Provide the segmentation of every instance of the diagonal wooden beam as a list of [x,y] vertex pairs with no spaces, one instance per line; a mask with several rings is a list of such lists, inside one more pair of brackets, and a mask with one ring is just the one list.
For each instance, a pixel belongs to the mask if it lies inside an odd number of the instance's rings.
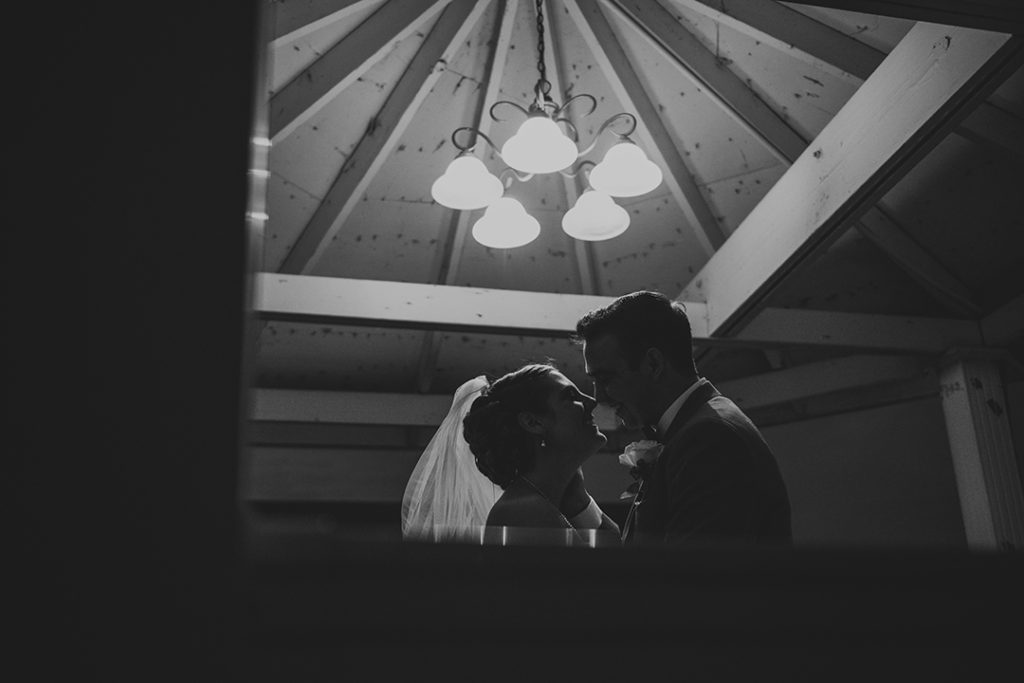
[[[645,33],[651,43],[670,59],[702,81],[710,91],[717,94],[715,100],[753,135],[774,151],[779,159],[788,166],[806,150],[807,142],[727,68],[719,64],[712,53],[679,25],[674,16],[658,4],[639,0],[616,0],[620,13]],[[924,250],[893,220],[879,208],[870,208],[857,226],[861,232],[942,303],[959,312],[976,317],[981,312],[971,294],[961,282]],[[767,12],[778,24],[791,13],[807,17],[780,5],[781,10]],[[727,7],[764,8],[776,4],[755,1],[747,3],[732,3]],[[882,59],[879,52],[879,59],[872,63],[872,71]]]
[[[482,133],[489,136],[493,121],[489,114],[489,105],[498,100],[519,4],[519,0],[502,0],[489,57],[487,73],[487,86],[483,97],[478,100],[474,126]],[[455,283],[470,225],[469,220],[475,215],[469,211],[454,211],[450,227],[440,254],[437,282],[444,285],[451,285]],[[418,363],[416,385],[419,392],[425,393],[429,392],[439,351],[439,340],[435,331],[427,331],[424,338]],[[473,153],[482,160],[487,156],[487,146],[480,141]]]
[[467,33],[471,30],[489,3],[456,0],[445,9],[358,144],[346,160],[325,196],[284,260],[279,270],[286,273],[306,273],[313,267],[333,236],[344,222],[429,93]]
[[[253,308],[260,319],[308,323],[568,338],[581,315],[611,302],[613,297],[548,293],[369,280],[259,273],[254,279],[256,301]],[[978,326],[974,321],[770,308],[763,311],[735,338],[709,335],[707,306],[699,302],[685,302],[696,346],[757,347],[817,346],[933,355],[953,346],[978,346],[982,342]]]
[[762,141],[780,162],[788,163],[799,157],[808,143],[781,117],[694,36],[682,26],[675,16],[658,3],[647,0],[616,0],[608,5],[645,36],[650,44],[704,85],[710,98],[718,104],[746,130]]
[[452,0],[435,0],[429,3],[418,0],[389,0],[347,36],[332,47],[270,98],[270,139],[276,143],[286,137],[312,116],[326,103],[347,87],[394,48],[395,44],[420,28]]
[[[796,309],[764,308],[735,336],[725,339],[708,335],[707,342],[695,336],[694,341],[695,346],[727,347],[732,343],[739,346],[775,347],[812,346],[937,355],[954,346],[973,346],[981,343],[981,333],[978,323],[972,320],[964,320]],[[694,304],[686,302],[688,308]]]
[[273,37],[271,47],[291,42],[330,24],[341,20],[374,4],[375,0],[282,0],[272,3],[274,15]]
[[983,144],[999,152],[1007,155],[1018,164],[1024,162],[1024,120],[998,107],[986,102],[982,104],[969,115],[956,130],[959,135],[976,143]]
[[752,316],[788,274],[827,247],[842,229],[853,224],[960,121],[1022,62],[1024,39],[969,29],[958,29],[922,23],[915,26],[740,225],[725,245],[711,258],[683,291],[681,298],[707,301],[712,334],[731,335]]
[[883,60],[885,54],[831,27],[821,23],[798,11],[773,0],[678,0],[681,4],[742,33],[786,52],[825,72],[846,80],[860,82],[867,79]]
[[[681,4],[721,23],[804,60],[809,64],[827,73],[859,83],[867,79],[884,59],[886,54],[775,0],[678,0]],[[993,105],[984,102],[962,122],[955,132],[976,142],[989,144],[1003,151],[1009,151],[1018,157],[1024,157],[1024,137],[1021,133],[1021,121]]]
[[909,356],[857,355],[806,364],[718,383],[716,387],[744,409],[757,409],[838,392],[850,391],[892,382],[897,382],[920,376],[925,373],[926,367],[921,359]]
[[598,2],[579,2],[575,0],[564,0],[565,8],[575,23],[599,67],[607,78],[614,93],[624,105],[632,109],[638,119],[636,135],[640,138],[646,152],[653,158],[661,161],[661,167],[666,171],[664,181],[694,230],[706,253],[710,255],[725,241],[723,233],[659,114],[656,107],[651,101],[619,41],[601,10]]
[[1024,34],[1024,9],[1017,0],[805,0],[799,4],[830,8],[938,24],[954,27],[964,27],[1010,34]]
[[1018,294],[1016,297],[998,309],[985,316],[980,322],[982,334],[986,345],[997,346],[1003,346],[1024,340],[1024,294]]
[[980,317],[982,310],[975,297],[963,283],[926,251],[880,207],[876,206],[868,210],[856,224],[858,231],[883,251],[903,270],[909,274],[946,307],[974,318]]

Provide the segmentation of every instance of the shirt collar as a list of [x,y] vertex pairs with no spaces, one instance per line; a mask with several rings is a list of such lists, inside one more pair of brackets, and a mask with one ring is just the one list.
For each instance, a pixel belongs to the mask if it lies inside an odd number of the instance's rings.
[[701,383],[701,379],[698,378],[678,397],[670,405],[662,415],[657,424],[658,435],[664,435],[674,419],[685,402],[693,393]]

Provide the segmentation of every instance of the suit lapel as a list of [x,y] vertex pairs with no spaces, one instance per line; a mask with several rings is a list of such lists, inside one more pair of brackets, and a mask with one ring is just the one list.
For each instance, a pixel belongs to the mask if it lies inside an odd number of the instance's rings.
[[[645,429],[644,433],[645,437],[659,440],[663,444],[667,444],[670,438],[686,424],[708,400],[720,394],[708,379],[702,378],[698,380],[698,386],[685,401],[664,434],[655,434],[653,430]],[[644,479],[628,512],[621,536],[623,543],[627,542],[636,532],[637,507],[642,503],[648,481]]]

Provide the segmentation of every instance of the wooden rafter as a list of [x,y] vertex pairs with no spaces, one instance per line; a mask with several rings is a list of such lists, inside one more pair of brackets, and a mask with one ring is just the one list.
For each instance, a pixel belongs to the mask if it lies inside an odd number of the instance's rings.
[[[699,79],[716,95],[713,99],[788,166],[806,149],[808,142],[794,130],[729,69],[720,65],[714,55],[680,25],[673,15],[658,4],[636,0],[615,0],[621,13],[647,37],[648,41],[667,57]],[[890,217],[879,208],[870,208],[858,226],[862,233],[941,302],[958,312],[976,315],[980,310],[963,284],[921,247]],[[767,13],[773,20],[772,29],[791,13],[807,18],[793,10],[781,6]],[[775,4],[755,2],[729,5],[729,9],[771,6]],[[851,40],[837,32],[833,32],[842,39]],[[817,42],[826,42],[827,33]]]
[[271,141],[277,142],[286,137],[312,116],[326,103],[347,87],[393,49],[394,45],[420,28],[451,1],[389,0],[347,36],[328,50],[271,97],[269,113]]
[[802,4],[912,20],[916,22],[925,22],[954,27],[964,27],[1013,34],[1024,34],[1024,9],[1017,0],[805,0]]
[[294,41],[332,23],[339,21],[373,4],[378,0],[292,0],[285,2],[273,2],[274,20],[272,47]]
[[[858,83],[865,81],[885,58],[884,53],[852,37],[773,0],[680,0],[682,4],[725,25],[804,60],[824,72]],[[1024,137],[1021,133],[1022,121],[989,103],[981,103],[954,132],[972,141],[989,145],[1001,151],[1008,151],[1018,157],[1024,157]]]
[[684,28],[676,18],[659,3],[648,0],[615,0],[608,4],[647,38],[648,42],[705,86],[711,99],[715,101],[745,129],[763,142],[779,161],[786,163],[793,162],[805,148],[808,142],[773,110],[741,79],[720,63],[715,54]]
[[1018,294],[1016,297],[998,309],[985,316],[980,322],[982,334],[986,345],[1001,346],[1021,342],[1024,338],[1024,294]]
[[916,242],[910,235],[889,216],[880,205],[868,210],[855,225],[858,231],[883,251],[903,270],[909,274],[945,306],[958,312],[976,318],[981,315],[982,309],[966,286]]
[[823,71],[844,79],[859,82],[866,80],[885,58],[885,54],[831,27],[821,23],[798,11],[773,0],[679,0],[681,4],[751,37],[801,59]]
[[648,154],[661,161],[662,168],[666,170],[664,181],[695,231],[698,240],[710,256],[724,241],[724,235],[671,136],[615,34],[602,12],[598,2],[578,2],[574,0],[564,0],[565,7],[581,34],[597,64],[608,80],[612,90],[624,105],[632,109],[638,118],[637,135],[641,140]]
[[352,210],[444,70],[444,63],[450,59],[489,3],[466,0],[456,0],[447,6],[394,88],[380,112],[345,162],[323,199],[284,260],[279,270],[285,273],[308,273]]
[[[509,51],[519,0],[502,0],[494,32],[487,73],[487,84],[483,97],[477,101],[477,109],[474,126],[482,133],[489,136],[492,125],[489,109],[490,104],[497,101]],[[449,230],[440,253],[437,282],[444,285],[451,285],[455,283],[473,213],[468,211],[453,211]],[[417,366],[416,387],[422,394],[429,391],[439,351],[439,341],[435,331],[426,331]],[[480,143],[473,152],[478,158],[485,159],[487,146]]]
[[[256,300],[254,309],[262,320],[482,333],[567,338],[573,330],[577,319],[587,312],[610,303],[614,297],[534,292],[369,280],[259,273],[255,277]],[[771,308],[763,310],[739,335],[727,338],[709,335],[708,308],[700,302],[685,302],[696,345],[768,347],[797,346],[819,346],[909,353],[936,354],[952,346],[976,346],[982,343],[978,326],[974,321]]]
[[958,134],[973,142],[985,145],[989,148],[1008,155],[1018,164],[1024,162],[1024,120],[998,107],[986,102],[982,104],[969,115],[956,130]]
[[712,334],[733,334],[759,308],[782,279],[829,244],[845,228],[858,219],[1022,61],[1022,40],[1011,36],[918,23],[771,190],[684,290],[680,298],[707,301]]
[[[323,424],[394,425],[420,427],[436,426],[443,420],[451,405],[451,396],[447,394],[419,394],[255,388],[252,393],[251,419],[262,422],[301,422]],[[847,357],[793,367],[783,370],[718,383],[716,387],[746,409],[758,409],[843,391],[852,391],[923,376],[922,362],[914,357],[869,355]],[[595,420],[605,431],[619,428],[612,412],[595,410]]]
[[[709,346],[728,346],[730,341],[740,345],[752,345],[760,347],[821,346],[882,351],[917,353],[936,355],[953,346],[976,345],[981,343],[981,331],[976,321],[920,317],[777,308],[764,308],[742,330],[728,340],[709,336],[707,343],[695,337],[694,344]],[[687,307],[693,306],[692,302],[686,302]]]

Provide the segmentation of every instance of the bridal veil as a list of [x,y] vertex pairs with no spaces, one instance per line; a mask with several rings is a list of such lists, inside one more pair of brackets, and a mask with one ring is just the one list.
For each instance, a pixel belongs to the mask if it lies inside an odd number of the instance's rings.
[[478,539],[491,507],[503,492],[478,470],[468,444],[463,437],[463,419],[476,399],[489,384],[484,376],[479,376],[465,383],[456,391],[450,410],[416,464],[405,489],[402,504],[402,535],[405,540],[462,541]]

